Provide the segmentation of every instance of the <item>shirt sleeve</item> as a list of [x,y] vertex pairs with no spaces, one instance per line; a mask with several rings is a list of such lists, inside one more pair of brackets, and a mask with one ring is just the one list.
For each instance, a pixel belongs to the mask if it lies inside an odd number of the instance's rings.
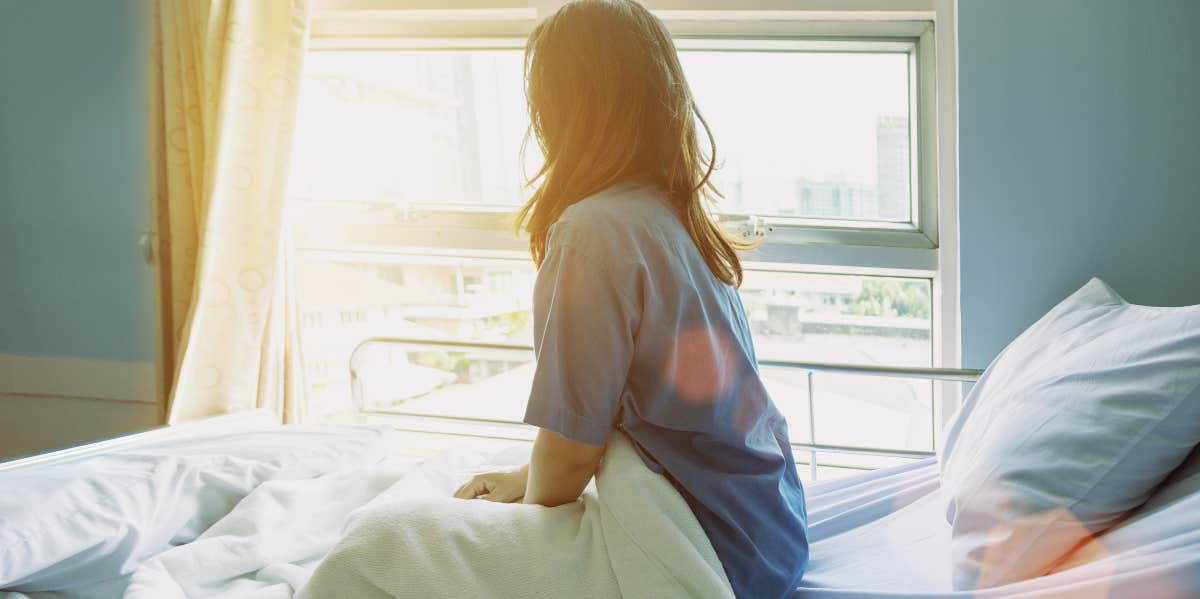
[[626,251],[616,255],[588,235],[555,224],[548,242],[546,255],[536,277],[533,314],[534,343],[537,363],[524,421],[585,444],[604,445],[616,423],[620,402],[634,353],[634,335],[640,316],[640,305],[635,268],[621,262],[627,255]]

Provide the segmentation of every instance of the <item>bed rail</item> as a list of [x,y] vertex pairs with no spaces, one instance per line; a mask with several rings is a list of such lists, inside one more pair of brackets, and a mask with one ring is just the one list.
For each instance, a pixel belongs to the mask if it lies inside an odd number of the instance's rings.
[[[392,421],[400,430],[526,441],[532,439],[531,428],[519,421],[511,420],[442,416],[395,410],[372,410],[366,406],[360,372],[360,358],[363,348],[373,345],[397,345],[418,350],[464,350],[532,354],[532,345],[523,344],[491,343],[392,337],[372,337],[359,342],[351,353],[349,367],[353,405],[362,413],[376,414]],[[936,368],[775,360],[759,360],[762,367],[793,369],[805,372],[808,388],[809,439],[816,439],[816,414],[814,396],[814,374],[825,373],[877,376],[891,378],[974,383],[982,373],[978,370],[951,368]],[[859,455],[890,458],[919,459],[931,457],[933,452],[900,449],[792,442],[793,452],[809,455],[810,474],[815,480],[818,466],[817,453]]]

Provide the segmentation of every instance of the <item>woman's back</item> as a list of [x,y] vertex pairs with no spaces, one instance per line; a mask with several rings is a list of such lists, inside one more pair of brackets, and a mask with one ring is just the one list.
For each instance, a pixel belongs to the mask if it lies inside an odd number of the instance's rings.
[[666,475],[688,501],[722,561],[735,592],[746,597],[788,596],[799,580],[808,558],[803,492],[796,473],[784,419],[772,403],[758,375],[748,322],[736,290],[715,276],[665,195],[652,185],[621,184],[569,206],[551,227],[535,293],[535,340],[539,362],[525,421],[582,442],[603,444],[613,425],[627,433],[649,467]]

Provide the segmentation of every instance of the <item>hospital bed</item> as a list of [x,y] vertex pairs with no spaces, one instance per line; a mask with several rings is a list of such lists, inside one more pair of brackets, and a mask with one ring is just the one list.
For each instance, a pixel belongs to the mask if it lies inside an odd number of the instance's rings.
[[[468,463],[453,457],[425,460],[404,451],[414,437],[481,438],[506,442],[528,441],[530,432],[518,423],[497,419],[449,422],[427,414],[391,414],[386,426],[365,424],[279,426],[264,412],[246,412],[142,432],[0,463],[0,599],[123,596],[135,575],[151,581],[157,572],[138,568],[168,549],[192,544],[255,490],[272,485],[280,502],[262,515],[265,530],[304,523],[316,532],[299,537],[312,545],[291,549],[276,563],[231,570],[229,581],[213,591],[214,596],[290,597],[318,562],[339,528],[337,510],[326,506],[354,493],[351,483],[382,467],[397,472],[422,468],[432,476]],[[853,476],[806,485],[810,523],[811,563],[796,596],[803,599],[986,597],[1200,597],[1200,460],[1195,453],[1144,507],[1104,536],[1113,538],[1111,555],[1089,565],[1020,583],[972,593],[952,591],[948,551],[950,533],[940,496],[937,458],[928,452],[807,443],[796,443],[793,450],[815,469],[817,453],[843,453],[902,459],[909,463]],[[809,386],[821,372],[937,381],[970,382],[980,373],[966,370],[764,361],[764,366],[805,371]],[[370,339],[360,345],[527,353],[524,346],[435,342],[409,339]],[[360,366],[361,351],[351,359],[352,398],[367,422],[373,420]],[[317,506],[305,504],[306,494],[330,491],[312,482],[332,479],[338,487]],[[206,596],[206,587],[175,582],[176,596]],[[520,448],[490,456],[494,464],[521,460]],[[82,509],[103,502],[101,512],[85,522],[72,520]],[[256,547],[250,556],[271,553]]]

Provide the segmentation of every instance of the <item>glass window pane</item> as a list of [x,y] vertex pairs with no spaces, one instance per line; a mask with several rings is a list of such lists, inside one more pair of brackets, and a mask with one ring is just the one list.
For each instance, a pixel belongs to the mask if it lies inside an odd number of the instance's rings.
[[[810,416],[807,371],[769,367],[763,367],[761,372],[771,397],[787,421],[791,441],[801,443],[900,450],[932,451],[934,430],[933,413],[933,384],[928,380],[813,372],[814,413]],[[810,423],[815,423],[816,438],[814,442]]]
[[[295,133],[290,193],[296,199],[474,207],[520,205],[528,196],[523,173],[533,173],[541,159],[533,143],[524,165],[518,157],[527,124],[520,50],[315,51],[307,57]],[[725,213],[910,222],[908,54],[898,53],[720,51],[683,50],[680,56],[698,103],[715,134],[720,167],[714,179],[726,198],[717,205]]]
[[929,367],[932,359],[931,326],[931,283],[929,279],[817,274],[756,270],[747,270],[740,292],[752,328],[758,359]]
[[[747,270],[741,292],[759,359],[892,366],[932,366],[930,280],[920,279],[837,275]],[[772,398],[788,421],[793,442],[911,450],[932,450],[933,434],[933,387],[929,381],[813,372],[813,415],[809,410],[808,371],[766,367],[761,372]],[[815,440],[809,425],[815,420]]]
[[355,359],[366,410],[452,417],[457,418],[520,421],[524,414],[534,370],[533,352],[470,349],[446,350],[376,344],[370,346]]
[[771,398],[788,423],[790,441],[797,443],[814,443],[810,427],[807,372],[788,368],[760,367],[760,374]]
[[933,383],[927,380],[827,373],[818,373],[814,378],[815,415],[817,443],[829,445],[924,451],[932,451],[934,430],[933,415]]
[[722,211],[771,216],[789,216],[910,222],[908,54],[899,53],[861,53],[722,51],[682,51],[681,59],[700,110],[713,129],[720,166],[714,179],[725,198],[719,205]]
[[810,464],[813,456],[812,452],[804,450],[794,450],[793,455],[800,479],[806,483],[824,481],[858,475],[881,468],[900,466],[912,463],[916,459],[867,456],[841,453],[816,452],[817,467],[815,477]]
[[[825,481],[863,474],[872,470],[885,467],[901,465],[912,462],[909,460],[900,460],[892,464],[877,464],[868,466],[850,465],[843,465],[850,462],[844,461],[845,455],[841,454],[818,454],[817,481]],[[810,474],[807,468],[799,468],[802,479]]]
[[[349,396],[349,359],[354,348],[371,337],[389,337],[527,344],[533,339],[530,314],[534,269],[530,261],[434,256],[324,252],[302,252],[297,270],[302,341],[313,413],[336,414],[353,410]],[[500,359],[458,352],[408,352],[406,348],[373,346],[362,373],[368,400],[380,405],[421,397],[421,404],[442,405],[430,399],[431,394],[489,379],[519,365],[510,355]],[[491,413],[491,399],[465,402],[446,400],[443,412],[478,417]],[[520,392],[522,408],[530,380],[514,374],[510,375]],[[492,398],[502,394],[496,380],[476,398]]]
[[[520,50],[459,51],[411,51],[313,52],[308,54],[300,95],[290,180],[290,195],[296,199],[382,203],[481,206],[519,206],[526,198],[519,152],[528,121],[524,97],[522,54]],[[538,163],[536,143],[530,146],[531,161]]]
[[911,463],[917,460],[911,458],[871,456],[841,453],[818,452],[818,464],[842,469],[864,471],[885,467],[899,466]]
[[[316,396],[326,389],[335,394],[346,390],[348,353],[365,338],[379,336],[526,343],[531,341],[529,302],[534,271],[527,261],[405,256],[389,256],[386,262],[363,263],[323,255],[304,260],[301,280],[306,354],[311,371],[326,375],[310,380]],[[865,364],[928,366],[931,360],[929,280],[749,271],[741,291],[760,358]],[[490,351],[438,351],[398,348],[399,354],[379,357],[389,380],[386,395],[367,395],[380,408],[480,417],[520,417],[532,370],[528,356],[497,355]],[[928,450],[932,424],[930,386],[924,381],[816,373],[814,381],[818,443]],[[793,369],[763,368],[763,375],[772,397],[789,420],[795,442],[809,442],[807,373]]]

